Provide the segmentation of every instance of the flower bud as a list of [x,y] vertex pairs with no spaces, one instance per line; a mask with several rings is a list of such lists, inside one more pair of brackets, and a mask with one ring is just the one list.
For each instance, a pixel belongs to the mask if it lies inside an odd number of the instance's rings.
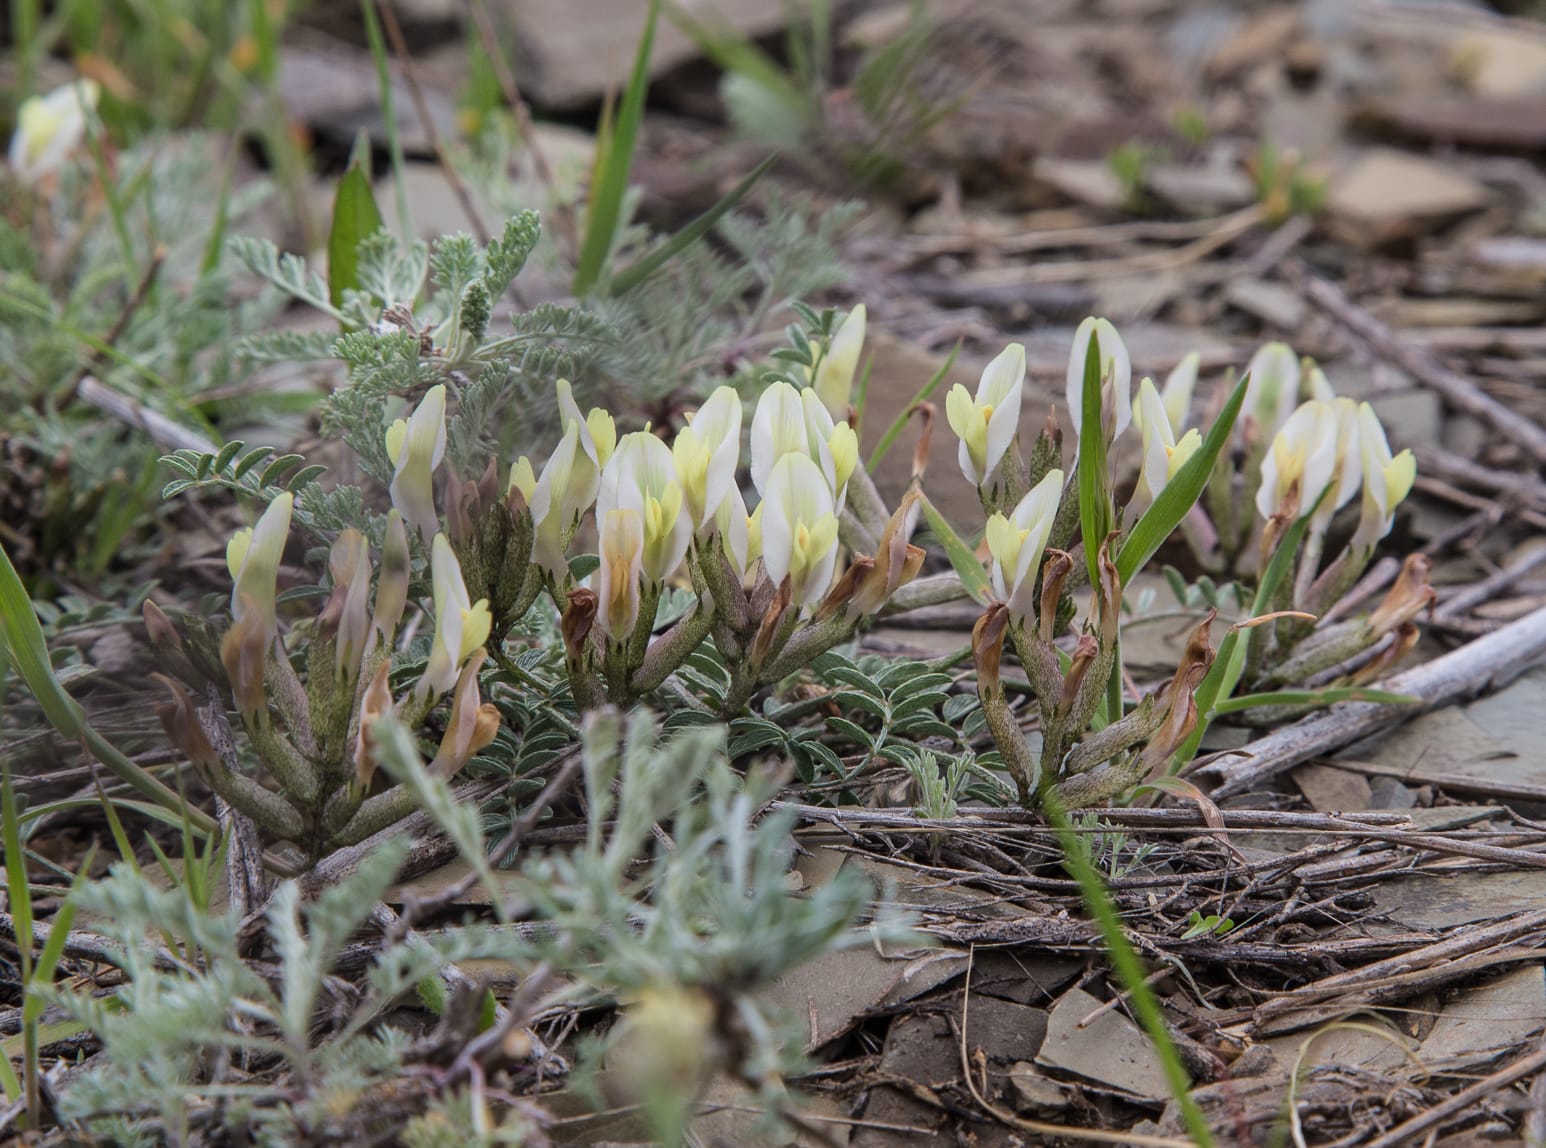
[[384,533],[384,544],[369,635],[366,643],[365,656],[372,654],[379,644],[391,646],[406,606],[411,570],[411,559],[406,532],[401,515],[394,509],[388,513]]
[[469,660],[459,676],[452,702],[449,719],[438,750],[429,767],[430,772],[444,779],[453,778],[472,756],[492,742],[499,728],[499,712],[492,703],[481,703],[477,675],[487,655],[480,649]]
[[372,742],[374,724],[378,719],[392,710],[394,705],[389,684],[390,663],[383,661],[372,679],[361,700],[358,730],[353,757],[355,769],[354,783],[357,793],[362,794],[368,789],[376,767],[374,748]]
[[227,547],[227,563],[235,582],[231,605],[234,624],[221,641],[221,654],[238,707],[245,719],[256,720],[264,709],[264,675],[270,651],[278,635],[275,600],[278,568],[286,545],[294,498],[287,491],[272,500],[255,526],[234,533]]
[[358,530],[346,529],[336,539],[330,552],[329,566],[334,586],[319,618],[320,628],[335,637],[335,672],[340,680],[352,680],[358,672],[370,629],[369,596],[371,574],[366,539]]
[[813,390],[834,421],[847,420],[852,389],[866,331],[867,312],[864,304],[859,304],[839,323],[817,365],[812,385]]

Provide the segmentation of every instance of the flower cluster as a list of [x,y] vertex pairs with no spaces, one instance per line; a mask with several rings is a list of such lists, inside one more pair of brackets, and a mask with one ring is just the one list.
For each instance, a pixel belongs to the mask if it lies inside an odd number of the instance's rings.
[[228,543],[227,558],[234,585],[231,600],[232,623],[218,643],[218,661],[257,757],[278,784],[278,792],[261,786],[216,749],[223,715],[198,706],[183,684],[211,681],[220,675],[196,642],[188,645],[153,604],[145,605],[147,626],[166,660],[182,681],[162,676],[171,698],[160,710],[167,731],[212,789],[271,833],[295,843],[314,859],[392,824],[412,809],[412,797],[401,787],[371,794],[375,762],[371,736],[375,723],[390,711],[414,729],[445,694],[452,694],[450,711],[431,770],[448,779],[494,739],[500,721],[494,706],[481,700],[478,677],[491,622],[487,601],[470,602],[458,560],[444,533],[434,535],[429,558],[435,625],[429,658],[413,689],[394,699],[389,680],[392,653],[411,589],[411,550],[403,516],[396,508],[388,515],[378,569],[374,576],[366,537],[357,530],[342,530],[330,549],[331,592],[311,629],[304,680],[281,643],[276,607],[277,573],[290,533],[294,496],[285,493],[275,497],[253,527],[238,531]]
[[[598,408],[582,412],[567,381],[557,383],[562,437],[540,470],[525,456],[511,466],[503,500],[490,499],[479,484],[449,480],[451,540],[476,591],[486,595],[495,639],[545,591],[561,611],[571,684],[579,706],[627,702],[658,687],[704,640],[711,640],[733,675],[724,708],[734,712],[758,686],[777,680],[848,637],[862,618],[877,612],[920,568],[924,552],[910,543],[916,495],[890,515],[859,462],[857,434],[845,415],[863,333],[863,311],[858,309],[837,329],[805,388],[774,380],[757,398],[748,422],[740,395],[726,385],[714,390],[669,441],[648,427],[619,436],[612,415]],[[444,398],[431,392],[388,436],[397,469],[391,491],[395,507],[427,537],[438,528],[434,477],[443,438]],[[670,630],[654,635],[660,597],[673,581],[694,591],[697,601]],[[750,512],[739,479],[744,421],[749,433],[747,469],[756,502]],[[577,540],[594,538],[594,573],[577,576],[589,563]]]
[[[1165,765],[1198,724],[1194,693],[1212,665],[1211,614],[1197,627],[1171,683],[1121,713],[1111,708],[1121,695],[1118,626],[1123,587],[1113,555],[1140,530],[1158,538],[1179,526],[1206,564],[1226,568],[1257,538],[1262,579],[1275,578],[1266,603],[1277,623],[1251,628],[1249,665],[1264,684],[1297,684],[1362,658],[1341,680],[1366,683],[1412,647],[1417,635],[1414,619],[1432,600],[1422,559],[1410,560],[1387,599],[1364,620],[1312,629],[1309,624],[1347,591],[1393,525],[1395,509],[1411,488],[1416,470],[1409,450],[1394,455],[1373,408],[1336,396],[1322,371],[1278,342],[1260,349],[1229,404],[1236,422],[1193,469],[1185,506],[1161,508],[1155,502],[1204,447],[1203,431],[1187,425],[1201,360],[1188,354],[1159,387],[1146,377],[1133,398],[1130,358],[1115,328],[1105,319],[1088,318],[1078,327],[1067,373],[1068,416],[1082,443],[1085,418],[1099,417],[1098,456],[1121,464],[1112,447],[1131,426],[1140,432],[1136,479],[1120,516],[1111,495],[1115,466],[1082,485],[1060,468],[1062,441],[1050,417],[1027,461],[1019,449],[1018,433],[1025,371],[1023,349],[1012,345],[987,365],[975,396],[958,384],[946,399],[949,421],[960,440],[959,465],[989,514],[984,541],[994,597],[973,634],[980,694],[995,740],[1026,802],[1052,800],[1066,807],[1109,799]],[[1033,755],[1009,710],[998,673],[1006,637],[1023,665],[1040,711],[1042,752]],[[1323,570],[1320,559],[1334,520],[1361,488],[1364,502],[1351,540]],[[1055,645],[1072,618],[1076,565],[1094,585],[1084,624],[1070,655]],[[1077,564],[1068,548],[1080,521],[1112,532],[1081,539],[1086,561]],[[1081,508],[1078,500],[1093,491],[1104,506]],[[1260,520],[1238,514],[1241,505],[1254,505]],[[1085,410],[1091,393],[1099,394],[1096,411]]]

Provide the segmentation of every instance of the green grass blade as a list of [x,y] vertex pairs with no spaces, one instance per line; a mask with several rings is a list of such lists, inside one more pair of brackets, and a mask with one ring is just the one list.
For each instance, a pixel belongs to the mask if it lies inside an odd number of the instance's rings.
[[1177,472],[1138,520],[1122,543],[1115,560],[1120,579],[1125,586],[1177,527],[1205,492],[1217,461],[1228,444],[1249,383],[1248,373],[1238,381],[1198,449]]
[[680,3],[669,3],[666,9],[667,16],[695,45],[703,54],[726,73],[740,75],[764,90],[788,115],[800,120],[805,118],[808,105],[807,97],[782,69],[776,59],[732,27],[713,29],[693,17]]
[[1330,687],[1317,690],[1279,690],[1242,695],[1217,702],[1211,709],[1215,717],[1259,707],[1274,706],[1311,706],[1322,707],[1345,702],[1362,702],[1393,705],[1416,704],[1422,700],[1411,695],[1363,687]]
[[921,496],[919,504],[931,530],[944,548],[948,558],[967,591],[978,602],[984,604],[992,598],[991,584],[972,547],[959,536],[944,517],[926,496]]
[[959,338],[946,360],[936,372],[901,410],[882,436],[866,463],[866,468],[872,475],[880,462],[887,454],[906,425],[914,409],[921,403],[927,401],[944,382],[961,349],[962,343]]
[[398,216],[398,230],[405,243],[411,243],[415,237],[407,195],[405,175],[406,164],[398,130],[386,43],[376,6],[377,0],[360,0],[368,40],[376,70],[381,114],[387,136],[389,158],[392,171]]
[[763,160],[743,179],[723,197],[706,211],[684,226],[669,239],[616,274],[606,286],[606,294],[621,295],[647,280],[675,256],[703,238],[718,221],[746,195],[777,158],[770,155]]
[[[54,972],[63,953],[73,921],[76,903],[67,897],[50,922],[50,934],[39,955],[33,971],[32,982],[38,985],[52,984]],[[35,1025],[46,1006],[45,998],[41,994],[29,991],[23,1005],[23,1026]],[[89,853],[76,878],[76,888],[88,881],[89,863],[95,853]]]
[[1191,1094],[1191,1081],[1166,1027],[1164,1016],[1137,955],[1123,931],[1120,918],[1101,877],[1092,864],[1063,809],[1049,802],[1045,810],[1064,854],[1064,865],[1078,882],[1087,910],[1096,922],[1118,978],[1129,997],[1133,1010],[1159,1056],[1170,1091],[1178,1104],[1189,1134],[1198,1148],[1211,1148],[1214,1142],[1205,1117]]
[[3,829],[8,905],[15,927],[22,985],[28,983],[32,964],[32,930],[33,920],[31,895],[27,877],[27,866],[9,766],[0,769],[0,829]]
[[[141,768],[97,732],[84,717],[83,711],[57,680],[49,658],[46,641],[28,595],[4,547],[0,545],[0,636],[18,673],[59,733],[72,741],[81,740],[103,765],[154,803],[179,811],[184,804],[180,796]],[[192,822],[201,833],[213,832],[216,824],[202,811],[191,811]]]
[[371,188],[369,179],[361,165],[352,163],[339,181],[335,193],[333,215],[328,241],[329,277],[329,293],[332,304],[336,307],[342,306],[345,291],[359,289],[359,248],[362,241],[382,227],[383,221]]
[[631,166],[649,83],[649,66],[661,0],[651,0],[629,82],[614,125],[606,137],[598,154],[597,177],[593,182],[587,212],[586,229],[573,282],[574,295],[583,297],[596,286],[616,238],[629,181]]

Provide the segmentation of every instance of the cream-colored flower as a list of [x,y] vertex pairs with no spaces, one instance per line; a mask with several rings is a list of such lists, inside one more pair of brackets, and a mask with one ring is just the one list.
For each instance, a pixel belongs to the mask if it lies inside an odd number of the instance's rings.
[[428,662],[415,691],[418,700],[435,700],[455,686],[463,666],[471,656],[488,641],[492,620],[486,598],[473,604],[464,582],[459,562],[446,536],[436,533],[431,548],[431,571],[435,618],[435,631]]
[[754,414],[751,432],[751,475],[754,487],[763,495],[773,467],[787,454],[798,453],[814,461],[826,479],[837,513],[841,513],[846,500],[847,484],[858,462],[858,441],[852,428],[847,422],[835,422],[814,391],[808,389],[801,391],[782,381],[770,384],[760,397]]
[[608,462],[617,442],[615,423],[611,415],[600,407],[593,407],[588,413],[582,414],[568,380],[558,379],[556,387],[562,424],[565,429],[572,423],[578,424],[580,445],[587,457],[598,471]]
[[1311,529],[1319,533],[1326,532],[1337,511],[1349,501],[1359,488],[1362,466],[1362,455],[1359,447],[1360,425],[1358,406],[1353,400],[1346,398],[1333,398],[1327,402],[1333,413],[1335,424],[1335,441],[1331,489],[1312,516]]
[[1292,520],[1308,514],[1337,475],[1338,414],[1331,404],[1312,400],[1301,405],[1292,413],[1274,437],[1261,465],[1261,482],[1256,499],[1257,508],[1264,519],[1282,516]]
[[1246,367],[1249,379],[1241,410],[1242,425],[1248,418],[1254,425],[1259,442],[1270,442],[1296,410],[1301,378],[1300,359],[1285,342],[1271,342],[1259,348]]
[[1102,418],[1108,430],[1108,443],[1120,436],[1131,423],[1131,361],[1128,351],[1113,325],[1104,318],[1086,317],[1076,330],[1066,374],[1066,397],[1070,421],[1076,437],[1080,434],[1083,415],[1083,388],[1091,335],[1096,335],[1099,344]]
[[676,436],[671,450],[678,481],[681,485],[691,526],[694,532],[702,531],[712,522],[735,483],[735,474],[739,459],[742,404],[736,392],[728,386],[721,386],[714,391]]
[[717,533],[732,568],[743,585],[747,582],[752,566],[760,556],[760,516],[748,514],[743,495],[738,487],[732,483],[716,514]]
[[1358,441],[1362,460],[1363,501],[1360,519],[1352,544],[1356,552],[1367,555],[1392,528],[1396,508],[1409,494],[1416,477],[1415,459],[1410,449],[1393,456],[1384,429],[1371,406],[1363,402],[1358,411],[1359,422]]
[[1025,374],[1025,354],[1023,344],[1011,344],[990,362],[980,378],[975,398],[960,383],[953,386],[946,399],[947,421],[960,440],[958,459],[963,475],[976,487],[987,487],[1017,435]]
[[1065,475],[1060,469],[1053,469],[1020,501],[1009,517],[996,513],[989,518],[986,530],[986,542],[992,560],[990,574],[995,593],[1007,605],[1010,615],[1017,620],[1036,616],[1035,585],[1045,547],[1057,512]]
[[836,563],[838,522],[831,493],[821,469],[805,454],[789,453],[778,460],[769,476],[764,501],[759,507],[762,559],[766,573],[776,586],[789,579],[791,602],[797,606],[810,606],[820,601],[831,583]]
[[1195,428],[1186,431],[1177,441],[1163,399],[1150,378],[1144,377],[1139,388],[1139,402],[1135,410],[1134,422],[1142,425],[1143,458],[1138,481],[1128,513],[1140,511],[1150,505],[1183,465],[1201,445],[1201,433]]
[[[1198,377],[1201,355],[1194,351],[1187,354],[1169,373],[1159,393],[1173,437],[1182,436],[1186,428],[1191,402]],[[1139,403],[1132,407],[1132,426],[1142,434],[1145,428],[1143,404]]]
[[654,585],[661,585],[679,568],[694,534],[671,451],[661,440],[646,430],[623,436],[602,474],[597,503],[598,523],[618,508],[635,511],[640,517],[643,534],[642,570],[645,578]]
[[597,573],[598,612],[597,622],[603,633],[616,642],[626,641],[637,625],[640,607],[645,543],[644,516],[631,506],[609,509],[598,516],[600,563]]
[[440,528],[434,497],[434,472],[442,460],[446,446],[446,390],[443,384],[430,388],[409,418],[395,420],[386,433],[386,450],[395,467],[389,490],[392,502],[407,522],[416,527],[425,539],[433,538]]
[[32,96],[23,102],[17,112],[16,127],[9,147],[9,164],[21,183],[33,186],[60,168],[85,137],[88,117],[97,107],[100,97],[100,87],[93,79],[78,79],[41,96]]
[[864,304],[858,304],[838,325],[816,368],[815,375],[811,385],[823,405],[835,421],[846,421],[851,400],[852,389],[866,332],[867,312]]
[[227,564],[234,581],[231,605],[233,624],[222,640],[221,656],[242,715],[253,720],[263,709],[265,670],[269,653],[278,635],[276,611],[277,575],[287,540],[293,507],[293,497],[288,491],[272,500],[254,527],[236,531],[227,544]]

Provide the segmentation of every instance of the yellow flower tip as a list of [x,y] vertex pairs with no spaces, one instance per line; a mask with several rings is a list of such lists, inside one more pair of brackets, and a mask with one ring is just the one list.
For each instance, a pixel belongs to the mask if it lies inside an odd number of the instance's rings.
[[835,424],[829,447],[833,460],[836,485],[839,491],[845,486],[857,466],[858,458],[858,438],[852,427],[846,421]]
[[529,458],[523,455],[516,460],[512,467],[507,492],[516,491],[520,493],[524,501],[529,505],[536,487],[537,479],[533,466]]
[[1416,472],[1416,461],[1411,449],[1405,449],[1393,458],[1386,470],[1386,482],[1390,505],[1397,505],[1406,498],[1415,482]]
[[1195,428],[1188,430],[1174,446],[1167,447],[1168,477],[1173,479],[1177,473],[1202,445],[1201,433]]
[[238,577],[243,563],[251,544],[253,530],[250,526],[237,531],[232,535],[227,544],[226,555],[227,564],[230,575],[233,579]]
[[596,449],[598,466],[605,466],[616,448],[617,436],[614,419],[609,413],[598,407],[591,410],[587,416],[586,422]]
[[974,404],[970,393],[963,384],[956,383],[946,396],[946,408],[947,420],[953,431],[962,439],[968,438],[974,421]]
[[391,424],[385,434],[385,444],[388,455],[394,466],[399,462],[408,435],[408,421],[404,419],[397,419]]
[[487,599],[481,599],[469,609],[463,609],[461,613],[463,626],[461,647],[459,653],[459,659],[464,660],[483,647],[488,640],[491,629],[492,619]]

